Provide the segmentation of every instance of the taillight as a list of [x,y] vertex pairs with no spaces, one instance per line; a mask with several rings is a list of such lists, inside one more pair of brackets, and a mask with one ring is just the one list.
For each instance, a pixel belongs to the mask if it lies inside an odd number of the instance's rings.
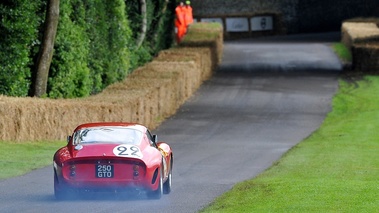
[[133,177],[134,179],[138,179],[139,175],[139,165],[135,164],[134,166],[133,164]]
[[76,171],[76,166],[74,165],[70,165],[69,167],[70,173],[70,177],[75,177],[76,173],[75,169]]

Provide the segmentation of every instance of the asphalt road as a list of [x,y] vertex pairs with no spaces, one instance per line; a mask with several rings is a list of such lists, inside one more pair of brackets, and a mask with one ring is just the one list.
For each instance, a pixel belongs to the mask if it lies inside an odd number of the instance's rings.
[[331,100],[338,87],[338,76],[342,66],[329,47],[329,42],[339,41],[339,34],[321,34],[314,36],[289,36],[266,39],[242,40],[225,43],[225,48],[223,62],[213,78],[203,84],[196,94],[178,110],[177,114],[166,121],[155,131],[160,139],[170,143],[174,151],[173,189],[171,194],[163,196],[161,200],[148,200],[142,195],[135,198],[128,198],[104,194],[77,200],[55,201],[53,193],[53,177],[52,166],[37,170],[23,176],[0,181],[0,212],[155,212],[177,213],[198,211],[224,192],[232,188],[235,183],[252,178],[269,167],[287,151],[318,128],[331,108]]

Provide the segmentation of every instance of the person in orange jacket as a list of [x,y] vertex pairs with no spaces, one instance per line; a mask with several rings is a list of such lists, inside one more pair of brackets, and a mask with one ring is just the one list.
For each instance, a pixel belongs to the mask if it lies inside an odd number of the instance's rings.
[[175,28],[176,34],[176,40],[178,44],[180,43],[184,36],[186,32],[187,25],[185,21],[186,21],[185,16],[185,6],[183,1],[182,0],[176,8],[175,11],[176,18],[175,20],[175,24],[176,30]]
[[193,12],[192,12],[193,10],[190,4],[192,3],[188,0],[186,0],[185,9],[185,16],[186,28],[188,28],[188,26],[194,22],[193,17]]

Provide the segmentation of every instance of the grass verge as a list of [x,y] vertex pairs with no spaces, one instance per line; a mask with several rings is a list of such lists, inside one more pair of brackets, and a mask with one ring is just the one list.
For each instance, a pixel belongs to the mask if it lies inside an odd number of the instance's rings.
[[341,43],[337,43],[333,44],[333,49],[334,51],[342,61],[347,62],[351,62],[352,60],[352,55],[350,51],[344,44],[340,42]]
[[379,175],[379,136],[376,132],[379,126],[379,76],[364,76],[359,82],[347,82],[340,79],[340,88],[333,100],[333,111],[329,113],[319,130],[289,151],[274,165],[266,171],[255,178],[235,185],[231,191],[227,192],[218,198],[209,206],[200,212],[206,213],[211,212],[339,212],[377,212],[377,199],[379,195],[378,179]]
[[58,141],[23,142],[18,143],[6,141],[0,141],[0,168],[2,168],[2,172],[0,174],[0,179],[3,179],[22,175],[36,169],[44,167],[52,163],[53,156],[56,150],[66,144],[66,142]]

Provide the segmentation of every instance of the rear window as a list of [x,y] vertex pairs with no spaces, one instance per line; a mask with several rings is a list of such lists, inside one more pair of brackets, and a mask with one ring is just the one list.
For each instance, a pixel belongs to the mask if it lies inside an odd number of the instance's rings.
[[82,129],[76,132],[75,132],[73,141],[74,145],[81,143],[118,143],[138,145],[140,144],[142,139],[143,133],[140,131],[132,128],[122,127],[98,127],[92,128]]

